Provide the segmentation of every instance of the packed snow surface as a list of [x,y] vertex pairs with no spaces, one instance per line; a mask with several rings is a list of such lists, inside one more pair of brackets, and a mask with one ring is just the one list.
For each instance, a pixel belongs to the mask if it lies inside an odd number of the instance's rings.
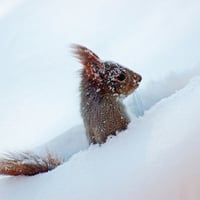
[[[53,199],[90,200],[200,200],[200,136],[199,132],[200,128],[200,60],[199,51],[200,41],[199,37],[200,33],[200,3],[194,0],[190,1],[140,1],[115,1],[111,0],[95,2],[90,0],[69,2],[64,0],[53,1],[41,0],[26,0],[22,1],[13,1],[12,6],[2,2],[0,12],[0,96],[0,152],[30,150],[42,156],[50,152],[64,160],[63,164],[50,172],[30,177],[16,177],[0,176],[0,200],[49,200]],[[142,75],[143,79],[138,90],[127,98],[124,102],[132,119],[128,129],[111,138],[103,145],[88,145],[79,110],[79,70],[81,66],[72,56],[68,47],[72,43],[79,43],[92,49],[101,59],[112,60],[132,69]]]

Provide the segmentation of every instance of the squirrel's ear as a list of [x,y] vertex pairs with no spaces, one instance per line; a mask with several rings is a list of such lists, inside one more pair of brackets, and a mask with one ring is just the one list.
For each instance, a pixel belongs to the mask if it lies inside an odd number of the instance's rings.
[[97,80],[99,80],[100,79],[99,74],[100,71],[103,71],[104,67],[103,63],[97,55],[87,48],[83,46],[75,44],[74,44],[72,45],[71,45],[74,54],[79,60],[83,65],[86,73],[90,79]]

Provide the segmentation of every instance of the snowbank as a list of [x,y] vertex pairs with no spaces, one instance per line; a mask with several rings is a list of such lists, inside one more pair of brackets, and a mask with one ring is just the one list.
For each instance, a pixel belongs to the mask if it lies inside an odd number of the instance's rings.
[[[198,121],[200,117],[199,107],[200,97],[200,76],[197,76],[182,88],[168,97],[161,100],[144,113],[144,115],[131,123],[128,130],[121,133],[117,136],[112,138],[105,144],[100,147],[96,145],[91,146],[87,149],[76,154],[68,161],[63,165],[48,173],[30,177],[5,178],[0,181],[0,193],[2,199],[8,200],[17,199],[72,199],[76,200],[91,199],[116,199],[161,200],[199,199],[200,195],[199,188],[200,184],[199,177],[200,158],[199,157],[199,146],[200,138]],[[81,130],[78,127],[77,131]]]

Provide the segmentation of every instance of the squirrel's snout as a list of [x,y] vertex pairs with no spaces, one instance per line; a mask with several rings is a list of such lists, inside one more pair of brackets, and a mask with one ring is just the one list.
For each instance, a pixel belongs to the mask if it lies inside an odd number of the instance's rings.
[[142,78],[142,76],[138,74],[135,73],[134,76],[134,81],[137,83],[141,82]]
[[137,82],[141,82],[142,78],[142,76],[138,74],[136,76],[136,80]]
[[142,76],[138,74],[137,81],[137,82],[141,82],[142,80]]

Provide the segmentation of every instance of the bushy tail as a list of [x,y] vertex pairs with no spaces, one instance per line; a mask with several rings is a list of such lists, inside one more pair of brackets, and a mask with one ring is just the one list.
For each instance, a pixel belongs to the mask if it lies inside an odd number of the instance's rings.
[[4,154],[4,156],[0,158],[0,174],[5,175],[15,176],[22,175],[30,176],[49,171],[55,168],[63,162],[62,160],[48,153],[46,157],[41,157],[31,152],[24,152],[20,153],[10,153]]

